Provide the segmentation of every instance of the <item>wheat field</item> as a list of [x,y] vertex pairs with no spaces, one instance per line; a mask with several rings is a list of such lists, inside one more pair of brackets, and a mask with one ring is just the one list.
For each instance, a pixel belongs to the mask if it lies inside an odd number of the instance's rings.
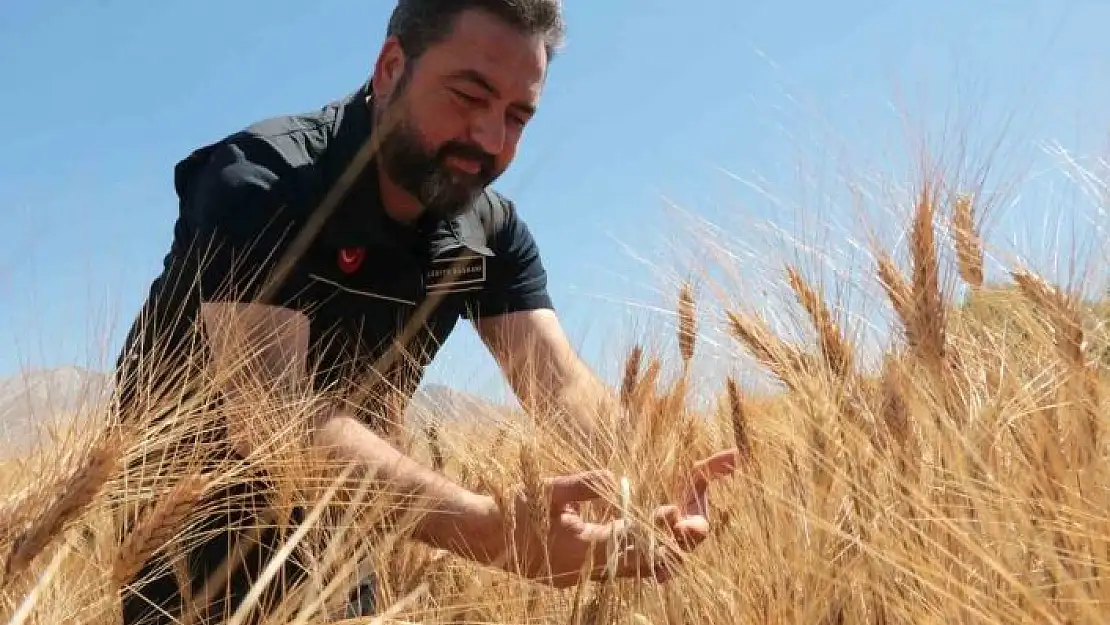
[[[559,591],[425,548],[405,539],[417,509],[400,510],[392,495],[368,481],[351,490],[336,468],[298,445],[311,398],[259,387],[244,408],[254,446],[246,461],[235,464],[204,461],[203,435],[216,421],[197,399],[169,392],[137,428],[102,419],[6,466],[0,498],[0,614],[7,623],[118,623],[120,586],[154,553],[175,567],[174,554],[200,531],[188,523],[208,491],[247,480],[263,469],[272,482],[267,516],[290,532],[286,555],[308,563],[308,582],[283,597],[265,623],[345,622],[341,603],[355,578],[372,568],[383,586],[376,623],[742,624],[807,623],[1099,623],[1110,616],[1110,504],[1107,439],[1108,346],[1102,305],[1017,265],[1000,281],[985,280],[982,211],[973,194],[928,179],[918,186],[907,223],[908,263],[899,263],[891,250],[874,249],[870,275],[892,320],[891,340],[868,366],[837,301],[800,266],[782,266],[780,282],[793,293],[809,342],[790,340],[744,298],[724,296],[718,324],[733,351],[744,354],[776,382],[777,392],[748,390],[738,377],[701,378],[691,366],[708,325],[691,287],[676,288],[677,349],[654,352],[639,346],[629,352],[618,394],[625,411],[606,417],[620,424],[608,468],[630,479],[631,500],[613,499],[589,511],[601,517],[618,508],[637,521],[666,499],[694,460],[733,445],[741,452],[742,466],[710,489],[712,535],[666,583],[602,579]],[[540,476],[597,467],[599,458],[558,445],[542,422],[521,417],[393,429],[394,444],[468,487],[505,501],[516,483],[535,493]],[[310,511],[299,523],[290,512],[296,505]],[[204,605],[204,592],[189,594],[193,605]],[[245,611],[230,615],[227,622],[244,623]],[[691,398],[709,395],[715,401],[700,406]],[[543,525],[540,514],[517,522]]]

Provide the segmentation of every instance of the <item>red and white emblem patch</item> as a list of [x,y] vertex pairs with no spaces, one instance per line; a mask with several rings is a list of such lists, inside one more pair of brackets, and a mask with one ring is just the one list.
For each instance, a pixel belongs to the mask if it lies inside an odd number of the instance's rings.
[[343,248],[339,250],[338,257],[338,263],[340,270],[347,274],[355,273],[361,266],[365,256],[365,248],[358,247],[352,248]]

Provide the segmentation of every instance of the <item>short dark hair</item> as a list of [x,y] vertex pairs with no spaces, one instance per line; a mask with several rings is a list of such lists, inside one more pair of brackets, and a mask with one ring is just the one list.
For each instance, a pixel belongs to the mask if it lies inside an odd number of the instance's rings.
[[565,36],[565,24],[563,19],[560,0],[398,0],[387,26],[387,35],[396,37],[409,59],[415,59],[421,56],[428,48],[442,40],[449,34],[458,15],[467,10],[483,10],[501,19],[527,34],[543,36],[549,62],[563,44]]

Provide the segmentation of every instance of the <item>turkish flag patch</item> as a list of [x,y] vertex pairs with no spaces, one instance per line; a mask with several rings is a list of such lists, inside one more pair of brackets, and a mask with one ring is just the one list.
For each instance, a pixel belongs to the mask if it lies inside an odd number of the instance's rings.
[[359,269],[364,261],[366,250],[362,247],[351,247],[349,248],[341,248],[338,253],[338,265],[341,271],[347,274],[353,273]]

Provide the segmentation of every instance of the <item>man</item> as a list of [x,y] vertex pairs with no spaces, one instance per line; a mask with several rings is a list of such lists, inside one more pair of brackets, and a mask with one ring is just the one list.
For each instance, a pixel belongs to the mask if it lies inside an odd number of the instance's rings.
[[[551,57],[561,42],[563,24],[558,0],[399,0],[370,80],[353,94],[313,113],[269,119],[194,152],[174,170],[181,211],[165,267],[129,337],[119,363],[122,404],[133,406],[145,392],[137,374],[158,351],[160,375],[185,375],[195,361],[184,348],[199,343],[207,366],[224,359],[222,333],[270,328],[290,338],[275,350],[278,368],[308,371],[315,390],[333,399],[313,422],[312,441],[406,493],[434,503],[413,534],[416,539],[488,565],[510,549],[536,554],[543,547],[525,529],[506,540],[503,512],[488,498],[471,492],[404,456],[381,436],[382,428],[398,407],[418,385],[424,369],[461,318],[471,320],[528,412],[553,418],[568,441],[605,459],[612,436],[595,416],[614,409],[610,394],[577,357],[554,314],[537,245],[512,202],[489,188],[511,162],[524,129],[537,110]],[[587,525],[576,513],[575,502],[596,498],[597,471],[550,479],[552,525],[548,557],[504,568],[555,586],[574,584],[592,549],[602,554],[616,538],[617,524]],[[704,460],[688,498],[656,510],[656,518],[690,549],[707,535],[703,492],[709,480],[732,469],[734,450]],[[168,572],[125,595],[125,622],[162,618],[176,610],[176,583]],[[200,579],[226,558],[227,540],[220,536],[194,552],[191,575]],[[616,575],[667,575],[644,554],[630,551],[621,558]],[[221,601],[233,611],[260,568],[234,577]]]

